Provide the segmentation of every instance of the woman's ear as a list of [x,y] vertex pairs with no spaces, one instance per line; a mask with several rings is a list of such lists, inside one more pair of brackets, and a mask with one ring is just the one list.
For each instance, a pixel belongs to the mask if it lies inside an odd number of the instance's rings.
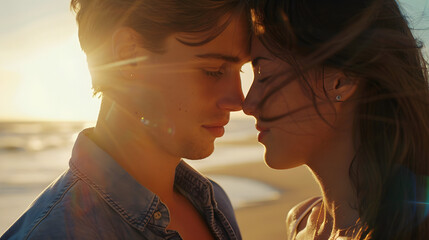
[[325,74],[325,88],[331,101],[336,102],[344,102],[350,99],[356,91],[358,86],[356,79],[351,78],[346,76],[342,71],[336,71],[332,73]]

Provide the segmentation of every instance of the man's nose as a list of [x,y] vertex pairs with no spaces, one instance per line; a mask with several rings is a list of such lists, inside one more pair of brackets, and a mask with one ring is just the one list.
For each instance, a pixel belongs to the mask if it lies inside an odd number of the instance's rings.
[[242,110],[242,106],[244,98],[243,91],[242,91],[240,75],[236,74],[230,79],[229,79],[221,90],[223,94],[223,97],[219,100],[218,105],[219,108],[229,111],[238,111]]

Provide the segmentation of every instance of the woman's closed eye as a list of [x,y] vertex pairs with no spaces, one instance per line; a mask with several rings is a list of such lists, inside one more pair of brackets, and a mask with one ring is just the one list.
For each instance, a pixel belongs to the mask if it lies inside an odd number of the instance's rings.
[[257,80],[259,83],[263,83],[270,79],[272,77],[270,76],[266,76],[268,77],[259,78],[261,79]]
[[258,65],[259,66],[254,66],[254,72],[255,80],[260,83],[264,83],[265,82],[269,79],[271,78],[271,76],[267,76],[263,77],[261,76],[266,74],[263,74],[262,70],[262,66]]

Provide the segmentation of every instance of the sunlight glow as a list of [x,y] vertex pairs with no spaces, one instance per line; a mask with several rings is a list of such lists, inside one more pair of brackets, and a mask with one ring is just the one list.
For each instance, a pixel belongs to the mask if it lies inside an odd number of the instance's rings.
[[12,99],[9,99],[9,103],[14,105],[14,112],[10,114],[15,118],[20,119],[55,120],[80,120],[91,121],[95,120],[98,113],[99,104],[99,100],[92,98],[91,81],[90,75],[86,63],[86,57],[80,49],[76,35],[56,45],[39,49],[35,52],[16,61],[8,64],[7,70],[13,72],[19,76],[16,80],[16,91]]
[[140,57],[133,58],[122,60],[123,61],[118,61],[111,63],[110,63],[96,67],[93,68],[94,71],[100,71],[113,69],[122,67],[123,66],[131,64],[135,64],[145,60],[149,57],[145,56],[142,56]]
[[248,92],[253,81],[253,70],[252,66],[250,62],[249,62],[245,64],[244,64],[241,70],[242,71],[240,75],[241,75],[242,85],[243,92],[245,96],[246,96]]
[[[253,69],[251,64],[250,62],[245,64],[242,67],[240,75],[241,77],[242,88],[244,96],[246,96],[248,92],[253,81]],[[236,112],[231,112],[231,118],[249,118],[242,112],[244,111],[240,111]]]
[[[86,57],[80,48],[77,35],[77,27],[73,15],[69,9],[69,1],[44,0],[39,2],[37,6],[38,11],[34,11],[33,6],[22,4],[22,2],[8,0],[9,7],[3,9],[2,19],[0,27],[0,120],[77,120],[94,121],[98,113],[100,100],[92,97],[91,80],[86,61]],[[429,6],[427,0],[399,0],[400,5],[409,16],[409,22],[413,26],[415,35],[427,45],[429,38],[429,31],[427,31],[429,24]],[[247,94],[253,80],[252,64],[248,63],[243,66],[242,81],[243,94]],[[241,111],[232,113],[232,117],[245,117]],[[429,51],[427,47],[423,50],[425,55],[429,59]],[[103,68],[116,67],[108,65]],[[145,59],[136,59],[140,61]]]

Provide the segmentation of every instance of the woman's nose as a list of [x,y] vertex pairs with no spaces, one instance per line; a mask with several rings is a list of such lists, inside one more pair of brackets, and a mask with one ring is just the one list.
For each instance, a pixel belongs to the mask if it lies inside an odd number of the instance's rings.
[[242,107],[243,111],[246,115],[251,115],[255,116],[255,114],[256,114],[259,102],[259,97],[258,97],[256,92],[255,91],[253,83],[245,99],[244,100]]

